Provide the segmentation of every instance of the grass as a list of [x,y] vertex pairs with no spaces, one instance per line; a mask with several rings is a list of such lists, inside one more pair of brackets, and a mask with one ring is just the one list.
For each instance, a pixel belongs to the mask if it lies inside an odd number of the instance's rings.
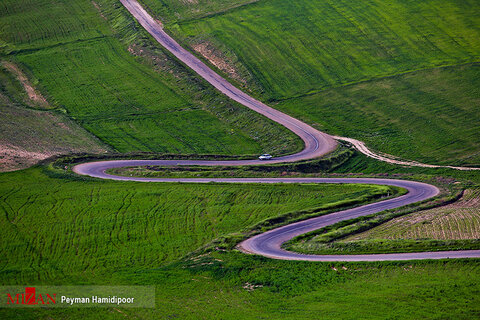
[[306,0],[290,2],[278,0],[266,0],[228,12],[173,25],[169,27],[172,32],[187,39],[194,39],[198,37],[215,39],[234,52],[252,73],[263,89],[263,98],[268,101],[291,97],[334,86],[415,70],[478,60],[480,52],[478,16],[474,13],[479,4],[475,1],[452,0],[440,2],[433,0],[416,2],[368,0],[360,2],[351,0],[335,1]]
[[159,16],[164,23],[171,23],[179,21],[183,21],[218,14],[250,4],[259,1],[257,0],[218,0],[214,1],[202,0],[165,0],[161,1],[153,0],[140,0],[139,2],[145,7]]
[[333,134],[355,138],[367,143],[372,149],[398,156],[405,159],[413,159],[427,163],[434,163],[456,165],[473,165],[480,166],[480,139],[477,133],[480,127],[480,119],[478,115],[478,98],[480,94],[480,64],[468,64],[460,66],[434,69],[415,72],[322,91],[317,94],[284,101],[275,106],[281,110],[315,124]]
[[157,184],[68,179],[48,176],[38,168],[3,175],[0,184],[1,192],[0,205],[3,234],[1,239],[2,267],[1,279],[6,283],[12,274],[18,282],[34,274],[43,279],[54,270],[67,278],[83,272],[103,273],[120,266],[137,270],[156,267],[175,260],[221,236],[250,229],[255,225],[267,219],[281,217],[288,213],[318,208],[328,204],[352,201],[362,202],[372,194],[382,195],[390,190],[381,186],[321,185],[270,185],[194,184]]
[[12,73],[5,68],[0,68],[0,167],[0,171],[8,171],[28,167],[41,160],[56,154],[64,154],[82,152],[99,153],[106,152],[107,148],[101,142],[68,118],[57,112],[36,109],[36,105],[30,101],[22,86]]
[[[22,66],[52,104],[117,152],[145,151],[150,152],[175,153],[256,154],[266,151],[289,153],[301,148],[301,141],[291,133],[221,97],[212,89],[202,90],[207,86],[191,76],[183,79],[186,70],[153,44],[119,3],[109,0],[97,1],[96,6],[90,1],[80,1],[71,6],[59,1],[32,1],[5,1],[0,8],[0,13],[7,25],[1,33],[5,43],[2,53]],[[285,135],[284,143],[273,147],[269,134]],[[151,70],[155,61],[161,61],[165,69]],[[149,56],[140,56],[144,49],[149,51]],[[258,124],[252,128],[246,128],[251,121]],[[232,111],[241,109],[236,115]]]
[[319,313],[328,318],[357,318],[363,308],[376,306],[376,311],[364,316],[371,319],[392,316],[418,318],[426,308],[434,311],[428,317],[453,318],[470,318],[478,312],[478,264],[474,261],[444,261],[409,263],[315,263],[280,261],[245,255],[234,251],[213,251],[207,254],[180,259],[184,255],[223,234],[240,231],[265,218],[291,210],[311,208],[341,199],[354,198],[372,191],[372,187],[332,185],[299,185],[155,184],[100,181],[93,179],[63,177],[45,168],[35,168],[1,175],[1,223],[3,232],[0,244],[1,260],[0,276],[3,284],[107,284],[111,285],[148,284],[156,286],[156,309],[117,310],[113,309],[53,310],[29,309],[1,310],[2,317],[27,319],[44,317],[79,318],[163,318],[176,317],[188,319],[210,318],[214,319],[255,318],[263,317],[293,319],[307,319]]
[[[101,280],[94,280],[94,276],[89,276],[89,282],[156,284],[156,309],[62,309],[47,310],[43,309],[2,309],[1,314],[12,319],[33,319],[51,317],[74,319],[125,319],[144,318],[167,319],[175,318],[186,319],[257,319],[261,318],[272,319],[381,319],[389,318],[406,319],[471,319],[477,317],[479,310],[479,286],[476,280],[480,273],[478,262],[470,260],[390,263],[313,263],[270,260],[234,252],[224,253],[218,252],[199,259],[180,262],[163,267],[135,273],[127,270],[118,270]],[[250,284],[257,286],[254,290],[244,289]]]
[[247,84],[258,97],[279,109],[331,133],[363,140],[373,149],[403,158],[437,164],[479,165],[478,114],[479,77],[480,35],[477,1],[451,0],[439,2],[435,0],[417,2],[368,0],[359,2],[351,0],[335,1],[306,0],[295,1],[266,0],[207,17],[167,24],[168,30],[193,49],[199,43],[214,46],[225,55],[233,57],[238,69],[245,69],[252,78]]

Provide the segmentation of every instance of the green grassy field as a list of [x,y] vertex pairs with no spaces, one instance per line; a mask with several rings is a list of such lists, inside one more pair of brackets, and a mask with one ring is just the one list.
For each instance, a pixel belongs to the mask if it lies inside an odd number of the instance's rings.
[[[246,110],[241,110],[235,114],[231,111],[243,109],[221,98],[211,89],[203,90],[205,84],[195,79],[183,79],[182,73],[188,73],[152,44],[143,31],[139,31],[133,20],[117,1],[104,0],[94,4],[90,1],[79,1],[72,5],[59,1],[20,1],[6,1],[0,7],[0,15],[4,24],[1,34],[4,43],[2,51],[9,58],[19,63],[41,87],[42,91],[49,101],[117,152],[143,151],[173,153],[256,154],[266,151],[291,152],[301,147],[301,142],[290,133]],[[170,64],[169,69],[152,71],[152,60]],[[272,134],[286,137],[275,147],[268,137]],[[144,46],[152,53],[147,57],[142,57],[132,49],[135,45],[143,53]],[[257,122],[255,128],[246,128],[249,122]]]
[[178,24],[178,29],[172,26],[171,30],[187,38],[210,37],[216,39],[235,52],[260,83],[265,92],[263,96],[266,100],[287,98],[334,86],[415,70],[478,60],[480,52],[478,17],[475,13],[479,7],[477,1],[444,1],[440,4],[435,0],[416,2],[370,0],[361,2],[350,0],[337,1],[307,0],[288,2],[277,0],[267,0],[258,2],[229,12]]
[[[50,178],[39,168],[2,175],[0,206],[3,231],[1,240],[3,281],[8,281],[8,274],[15,274],[16,281],[27,280],[29,275],[35,274],[41,278],[48,279],[52,266],[67,278],[85,271],[97,273],[106,272],[116,267],[139,269],[152,268],[177,259],[217,238],[252,227],[263,220],[299,210],[318,208],[326,204],[347,200],[357,200],[371,194],[388,192],[388,188],[369,186],[276,185],[156,184]],[[48,274],[42,275],[36,273],[42,269]]]
[[[325,318],[355,319],[360,313],[365,318],[399,317],[404,318],[471,318],[478,313],[479,267],[475,261],[454,261],[403,263],[314,263],[277,261],[230,251],[214,251],[206,255],[195,255],[185,260],[178,259],[199,247],[222,235],[247,229],[260,220],[289,211],[310,208],[342,199],[355,198],[372,191],[373,187],[322,185],[293,185],[145,184],[68,178],[44,168],[34,168],[2,175],[0,181],[1,197],[0,202],[2,234],[0,241],[1,262],[0,275],[3,284],[101,284],[116,285],[147,284],[156,286],[156,309],[94,309],[58,310],[34,309],[0,310],[3,317],[15,319],[62,318],[74,319],[125,318],[239,319],[277,318],[294,319],[310,319],[315,315]],[[374,307],[375,311],[364,314],[365,309]],[[461,311],[454,306],[462,305]]]
[[480,64],[469,64],[460,66],[419,71],[405,74],[332,89],[328,89],[313,95],[287,100],[279,103],[274,107],[314,124],[332,134],[355,138],[365,142],[374,150],[388,153],[406,159],[413,159],[427,163],[434,163],[456,165],[480,165],[480,116],[478,107],[480,92]]
[[41,160],[57,154],[66,154],[79,152],[102,153],[109,149],[97,139],[67,117],[57,112],[46,110],[47,106],[39,107],[29,99],[21,84],[8,69],[0,65],[0,171],[9,171],[28,167]]
[[[418,2],[393,1],[329,1],[311,0],[293,1],[266,0],[207,17],[167,24],[166,28],[193,50],[199,42],[215,47],[227,56],[233,56],[239,69],[244,68],[254,77],[248,84],[261,99],[288,113],[331,133],[365,140],[374,149],[404,158],[435,163],[479,164],[479,144],[477,132],[480,126],[477,108],[480,73],[477,64],[464,64],[480,60],[480,21],[475,12],[479,9],[477,1],[466,1],[451,0],[439,2],[435,0]],[[153,12],[157,1],[149,0]],[[455,68],[440,68],[443,66],[459,66]]]

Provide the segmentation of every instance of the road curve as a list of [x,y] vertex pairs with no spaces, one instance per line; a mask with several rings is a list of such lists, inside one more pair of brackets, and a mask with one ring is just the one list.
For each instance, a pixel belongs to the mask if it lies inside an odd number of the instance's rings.
[[[326,256],[316,255],[307,255],[281,250],[281,244],[298,235],[342,221],[371,214],[385,210],[395,208],[430,198],[438,194],[438,189],[431,185],[413,181],[382,179],[330,178],[210,178],[197,179],[179,178],[175,179],[165,178],[152,178],[124,177],[107,174],[106,169],[129,166],[156,165],[166,166],[177,165],[229,166],[265,164],[259,160],[212,161],[204,160],[115,160],[93,162],[76,165],[72,170],[76,173],[104,179],[122,180],[148,182],[178,182],[201,183],[213,182],[226,183],[357,183],[380,184],[402,187],[407,189],[408,193],[400,197],[387,200],[302,221],[272,230],[246,240],[238,246],[244,252],[259,254],[272,258],[290,260],[329,261],[369,261],[459,258],[480,258],[480,250],[391,254]],[[233,86],[209,68],[201,61],[184,49],[162,30],[161,26],[134,0],[120,0],[123,4],[149,33],[153,35],[155,39],[179,59],[219,90],[234,100],[263,115],[283,125],[298,135],[304,141],[305,147],[302,151],[296,154],[276,158],[268,163],[291,162],[319,157],[334,150],[336,146],[336,142],[334,138],[313,128],[302,122],[268,106],[254,99]]]
[[337,140],[347,141],[357,150],[367,156],[385,162],[401,165],[434,168],[448,168],[458,170],[480,170],[480,168],[451,166],[430,165],[421,163],[414,161],[405,161],[397,160],[392,156],[384,154],[378,154],[368,149],[362,141],[350,138],[334,136],[321,132],[302,122],[277,110],[272,108],[253,98],[232,85],[222,77],[207,66],[200,60],[182,47],[164,31],[162,26],[146,12],[140,4],[135,0],[120,0],[125,7],[150,34],[164,47],[177,58],[228,97],[249,108],[286,127],[295,133],[303,140],[305,147],[301,152],[288,156],[283,157],[277,162],[290,162],[315,158],[326,154],[334,150],[337,144]]
[[306,124],[277,110],[270,107],[248,95],[231,84],[211,69],[200,60],[182,47],[172,38],[168,34],[164,32],[162,26],[151,17],[136,0],[119,0],[126,8],[137,20],[157,41],[177,58],[207,81],[225,95],[252,110],[259,113],[276,122],[284,126],[299,136],[304,141],[304,148],[301,152],[291,155],[282,157],[278,162],[291,162],[315,158],[322,156],[332,151],[336,148],[337,144],[336,140],[326,133],[321,132]]
[[282,250],[281,245],[285,242],[299,235],[343,221],[399,207],[431,198],[437,195],[440,191],[434,186],[414,181],[387,179],[359,178],[172,178],[148,178],[116,176],[105,173],[108,168],[143,165],[217,165],[227,163],[231,166],[233,161],[206,161],[184,160],[120,160],[118,161],[103,161],[86,163],[78,165],[73,168],[76,173],[104,179],[109,179],[126,181],[204,183],[214,182],[221,183],[355,183],[387,185],[401,187],[408,190],[407,194],[394,198],[351,209],[309,219],[271,230],[248,239],[239,244],[238,248],[244,252],[261,255],[271,258],[287,260],[328,261],[376,261],[399,260],[432,259],[461,258],[480,258],[480,250],[432,252],[359,255],[308,255]]

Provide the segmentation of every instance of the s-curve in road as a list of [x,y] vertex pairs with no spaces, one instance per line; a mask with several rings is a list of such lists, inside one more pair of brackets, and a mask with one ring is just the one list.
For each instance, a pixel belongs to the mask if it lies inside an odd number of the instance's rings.
[[120,0],[127,9],[148,32],[163,46],[173,54],[177,58],[207,81],[226,96],[251,109],[284,126],[296,134],[303,140],[305,147],[301,152],[281,158],[281,162],[290,162],[315,158],[322,156],[332,151],[336,148],[337,142],[329,135],[319,131],[304,123],[296,119],[266,105],[243,92],[231,84],[211,69],[201,61],[189,52],[183,48],[172,38],[168,34],[164,32],[162,26],[151,17],[136,0]]
[[81,164],[74,167],[75,173],[106,179],[146,182],[169,182],[202,183],[216,182],[221,183],[354,183],[387,185],[401,187],[407,189],[407,194],[397,197],[351,209],[309,219],[274,229],[246,240],[239,244],[239,249],[246,253],[259,254],[270,258],[290,260],[325,261],[376,261],[428,259],[465,258],[480,258],[480,250],[433,252],[385,254],[359,255],[306,255],[288,251],[281,248],[282,244],[299,235],[343,221],[399,207],[431,198],[440,193],[437,187],[428,184],[413,181],[386,179],[354,178],[197,178],[146,178],[117,176],[108,174],[104,171],[110,168],[117,167],[154,164],[167,166],[172,165],[220,165],[223,161],[163,160],[122,160],[120,161],[104,161]]
[[[81,164],[72,168],[76,173],[104,179],[122,180],[148,182],[170,182],[203,183],[213,182],[224,183],[356,183],[379,184],[402,187],[407,189],[408,193],[399,197],[302,221],[272,230],[246,240],[239,245],[240,249],[245,252],[263,255],[271,258],[291,260],[334,261],[368,261],[458,258],[480,258],[480,250],[441,252],[431,252],[400,254],[376,255],[324,256],[314,255],[305,255],[286,251],[281,248],[282,243],[289,240],[298,235],[342,221],[363,216],[425,200],[435,196],[440,191],[435,187],[428,184],[412,181],[381,179],[329,178],[207,178],[196,179],[180,178],[175,179],[165,178],[146,178],[117,176],[106,173],[107,169],[132,166],[158,165],[162,166],[185,165],[220,166],[232,166],[265,164],[264,161],[254,160],[212,161],[204,160],[115,160],[111,161],[101,161]],[[317,130],[302,122],[270,107],[254,99],[233,86],[209,68],[202,62],[183,48],[162,30],[161,26],[134,0],[120,0],[123,4],[149,33],[161,44],[180,60],[195,71],[219,90],[234,100],[286,127],[298,135],[304,141],[305,147],[301,152],[267,161],[271,163],[290,162],[310,159],[322,156],[334,150],[337,142],[330,136]]]

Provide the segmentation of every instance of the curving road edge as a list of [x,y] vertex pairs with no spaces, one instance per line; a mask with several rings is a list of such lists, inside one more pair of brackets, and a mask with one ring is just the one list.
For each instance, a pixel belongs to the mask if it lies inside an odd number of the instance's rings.
[[[238,248],[244,252],[262,255],[271,258],[289,260],[328,261],[373,261],[458,258],[480,258],[480,250],[432,252],[356,255],[308,255],[282,250],[281,245],[294,237],[338,222],[363,216],[421,201],[431,198],[440,193],[437,187],[420,182],[388,179],[348,178],[213,178],[196,179],[180,178],[175,179],[163,178],[146,178],[115,176],[106,173],[107,169],[129,166],[156,165],[166,166],[175,165],[231,166],[265,164],[261,160],[212,161],[194,160],[114,160],[93,162],[76,165],[72,170],[78,174],[105,179],[146,182],[227,183],[355,183],[378,184],[402,187],[408,190],[407,194],[399,197],[294,223],[286,226],[274,229],[246,240],[239,244]],[[303,140],[305,147],[301,152],[283,157],[276,158],[268,163],[291,162],[310,159],[322,156],[334,150],[337,144],[335,139],[344,140],[349,138],[334,137],[319,131],[304,123],[264,104],[241,91],[232,85],[183,48],[162,30],[161,26],[134,0],[119,0],[127,9],[156,40],[180,60],[223,93],[232,99],[282,125],[294,132]]]

